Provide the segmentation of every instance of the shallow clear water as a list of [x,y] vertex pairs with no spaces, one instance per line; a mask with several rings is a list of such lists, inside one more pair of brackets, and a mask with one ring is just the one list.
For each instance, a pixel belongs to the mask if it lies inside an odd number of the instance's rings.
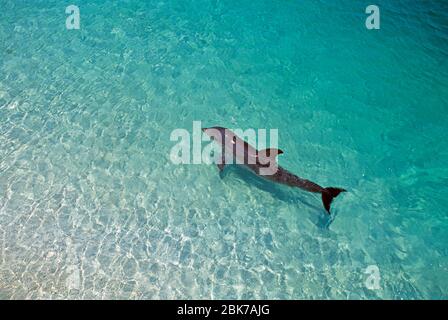
[[[444,1],[375,1],[381,10],[381,30],[369,30],[364,26],[366,1],[201,1],[75,1],[81,11],[81,30],[65,30],[65,4],[59,1],[0,1],[0,298],[353,298],[396,299],[409,298],[448,298],[448,166],[448,108],[448,4]],[[193,120],[201,120],[205,126],[217,125],[233,128],[279,128],[280,165],[322,185],[344,187],[350,191],[334,200],[332,220],[326,216],[318,196],[262,183],[240,170],[230,169],[221,180],[214,165],[175,166],[169,160],[171,130],[178,128],[191,129]],[[365,268],[374,264],[380,269],[380,290],[367,289]]]

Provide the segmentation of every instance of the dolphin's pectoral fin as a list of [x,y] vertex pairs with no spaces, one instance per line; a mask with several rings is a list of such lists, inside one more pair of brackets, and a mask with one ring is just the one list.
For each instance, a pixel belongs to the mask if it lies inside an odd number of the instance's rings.
[[218,165],[219,171],[219,175],[220,179],[224,179],[225,175],[224,166],[226,165],[222,164],[220,165]]
[[225,163],[220,163],[218,164],[217,165],[217,166],[219,170],[219,175],[221,179],[223,179],[225,175],[224,172],[225,172],[224,169],[226,165]]
[[258,151],[258,155],[259,154],[262,156],[269,158],[275,158],[276,156],[285,153],[280,149],[272,148],[269,148],[265,149]]
[[223,152],[220,160],[217,164],[216,162],[218,168],[220,172],[222,172],[226,164],[225,160],[224,151]]

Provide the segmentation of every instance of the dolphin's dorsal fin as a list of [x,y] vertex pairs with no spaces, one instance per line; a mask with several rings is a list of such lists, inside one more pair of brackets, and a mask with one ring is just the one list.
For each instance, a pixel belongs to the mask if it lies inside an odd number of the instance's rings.
[[275,158],[276,156],[285,153],[280,149],[272,148],[269,148],[258,151],[257,157],[258,155],[263,156],[269,158]]

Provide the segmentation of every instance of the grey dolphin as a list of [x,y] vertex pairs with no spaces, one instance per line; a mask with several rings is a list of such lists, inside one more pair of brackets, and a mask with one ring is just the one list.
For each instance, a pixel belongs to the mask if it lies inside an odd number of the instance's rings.
[[245,141],[240,138],[233,132],[229,129],[221,127],[211,127],[209,128],[203,128],[202,131],[209,135],[213,140],[221,145],[221,157],[217,164],[220,171],[224,169],[225,165],[236,163],[248,168],[256,174],[264,178],[275,182],[293,187],[297,187],[304,190],[314,193],[320,193],[322,198],[323,206],[330,215],[330,206],[333,199],[346,190],[341,188],[328,187],[324,188],[315,183],[297,176],[277,165],[276,156],[283,153],[283,150],[271,148],[262,150],[258,150]]

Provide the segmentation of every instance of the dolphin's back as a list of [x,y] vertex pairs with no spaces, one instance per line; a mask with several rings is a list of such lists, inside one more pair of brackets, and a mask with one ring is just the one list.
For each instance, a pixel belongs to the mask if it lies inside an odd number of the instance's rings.
[[252,164],[256,163],[256,159],[258,155],[257,149],[242,139],[231,130],[227,128],[219,127],[211,127],[204,130],[207,134],[215,138],[219,138],[222,146],[223,155],[229,164],[232,159],[234,161],[238,164]]

